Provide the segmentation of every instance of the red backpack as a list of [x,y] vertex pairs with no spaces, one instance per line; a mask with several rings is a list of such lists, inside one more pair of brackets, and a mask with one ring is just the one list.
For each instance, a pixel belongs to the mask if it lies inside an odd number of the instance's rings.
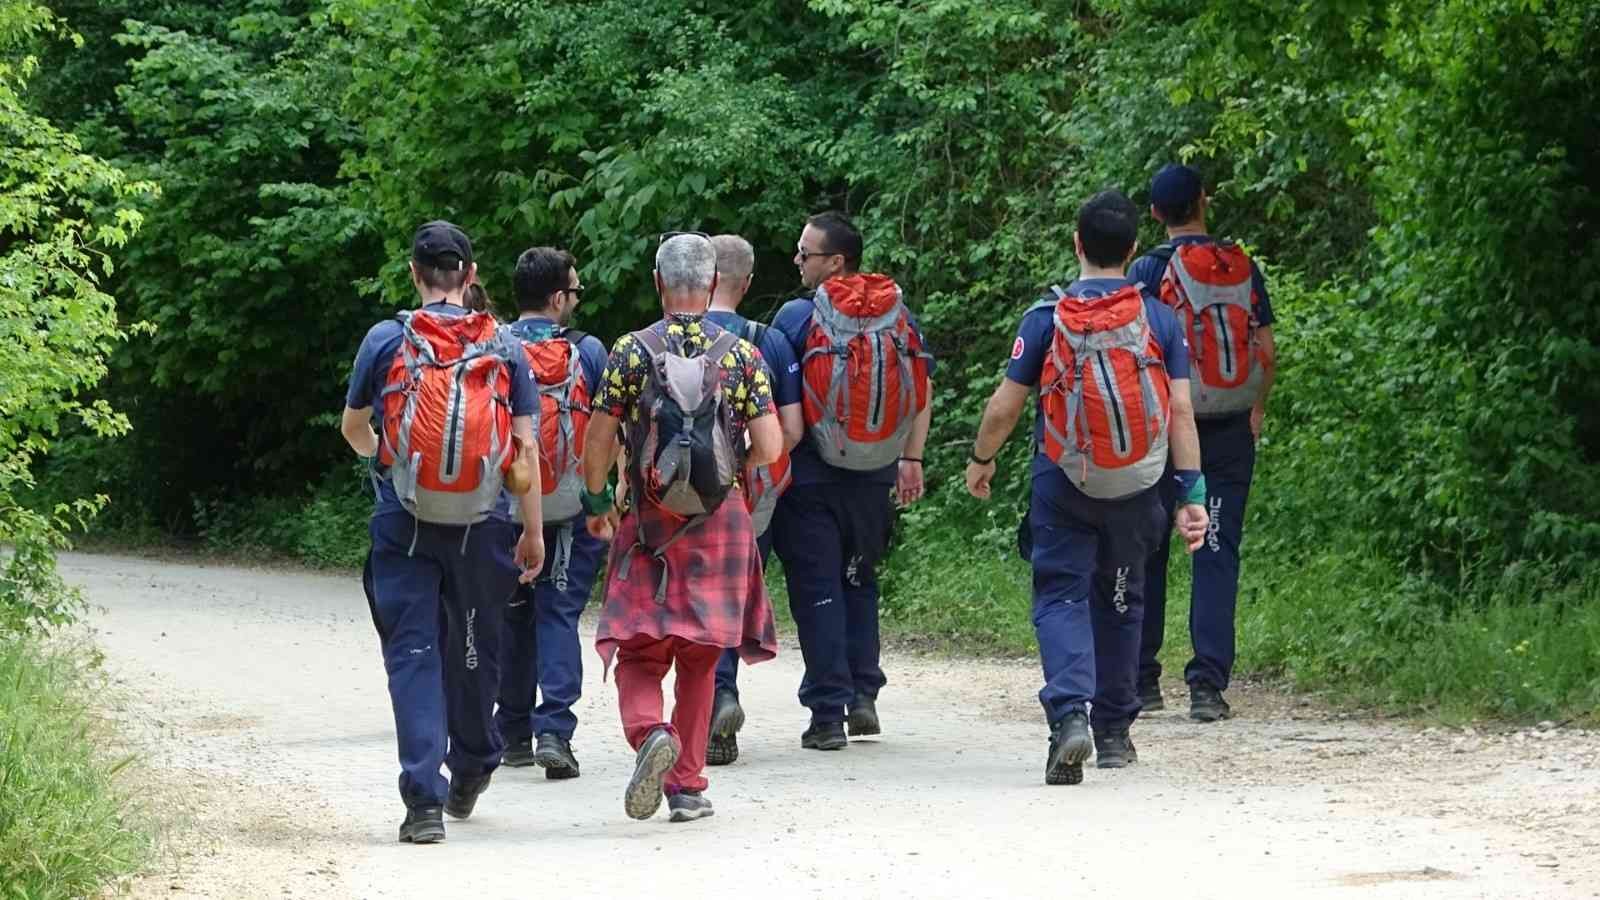
[[484,520],[494,508],[513,458],[510,354],[514,349],[500,338],[496,320],[487,313],[452,315],[418,310],[398,314],[404,333],[381,395],[382,421],[379,461],[386,466],[401,504],[420,521],[445,525],[470,525]]
[[753,533],[757,538],[765,533],[770,523],[779,499],[792,483],[792,476],[789,451],[783,450],[777,460],[767,465],[746,467],[743,483],[746,507],[752,517]]
[[1099,499],[1117,499],[1130,496],[1157,484],[1166,464],[1171,391],[1161,348],[1151,327],[1140,288],[1131,284],[1103,297],[1076,297],[1054,287],[1054,336],[1040,378],[1044,451],[1085,495]]
[[1156,256],[1170,256],[1160,284],[1160,299],[1175,310],[1185,326],[1191,361],[1191,397],[1196,418],[1225,416],[1249,411],[1260,397],[1265,371],[1256,337],[1257,323],[1254,312],[1252,267],[1248,256],[1235,243],[1219,242],[1187,242],[1156,249]]
[[[508,331],[507,336],[520,344],[532,371],[539,395],[539,419],[538,448],[541,473],[542,515],[543,523],[561,523],[582,512],[581,496],[583,490],[582,453],[591,413],[592,390],[583,373],[579,348],[586,335],[582,331],[559,329],[549,337],[539,340],[525,340]],[[513,504],[513,519],[520,522],[520,509]]]
[[929,402],[928,355],[913,328],[898,285],[886,275],[856,274],[828,279],[814,294],[815,309],[801,358],[804,421],[820,456],[828,464],[851,470],[876,470],[893,463],[901,456],[915,419]]

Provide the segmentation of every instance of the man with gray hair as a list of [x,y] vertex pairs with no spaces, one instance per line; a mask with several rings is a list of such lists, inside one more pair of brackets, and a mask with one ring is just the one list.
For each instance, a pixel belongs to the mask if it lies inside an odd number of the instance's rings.
[[[624,809],[631,818],[645,819],[655,814],[665,793],[673,822],[689,821],[713,814],[703,775],[717,661],[731,647],[750,663],[776,655],[776,637],[750,517],[741,497],[737,479],[744,463],[762,466],[778,458],[783,444],[769,380],[753,344],[705,319],[717,280],[714,248],[705,234],[663,234],[654,277],[665,316],[649,328],[621,337],[614,346],[594,401],[583,457],[587,529],[596,537],[612,540],[605,594],[595,644],[607,667],[615,656],[617,693],[625,735],[636,752],[636,767],[624,794]],[[618,434],[625,428],[630,508],[619,514],[608,479],[615,462]],[[661,683],[669,667],[676,671],[676,702],[670,724],[665,719]]]
[[[749,320],[737,311],[753,281],[755,257],[750,243],[736,234],[719,234],[710,239],[716,253],[717,284],[705,319],[756,344],[769,377],[783,434],[784,456],[772,467],[765,467],[755,475],[765,475],[775,488],[780,481],[777,470],[787,473],[787,454],[804,436],[798,363],[788,340],[765,324]],[[728,649],[717,666],[716,689],[707,754],[707,765],[728,765],[738,760],[737,734],[745,720],[737,688],[738,653]],[[758,523],[757,548],[764,568],[769,558],[771,543],[769,514],[764,523]]]

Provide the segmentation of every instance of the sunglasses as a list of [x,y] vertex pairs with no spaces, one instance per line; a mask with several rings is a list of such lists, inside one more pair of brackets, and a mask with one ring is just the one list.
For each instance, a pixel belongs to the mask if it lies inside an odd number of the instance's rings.
[[571,294],[581,299],[582,295],[586,288],[581,285],[580,286],[563,288],[558,289],[556,293]]
[[673,238],[687,235],[700,237],[710,242],[710,235],[703,232],[695,231],[669,231],[659,234],[658,246]]
[[824,257],[838,255],[836,252],[826,251],[806,251],[802,248],[797,248],[797,255],[803,264],[813,257]]

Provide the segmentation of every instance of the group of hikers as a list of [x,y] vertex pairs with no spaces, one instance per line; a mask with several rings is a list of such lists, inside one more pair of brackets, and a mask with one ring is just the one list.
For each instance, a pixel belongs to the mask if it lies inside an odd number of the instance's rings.
[[[401,842],[442,841],[445,815],[466,819],[498,766],[541,766],[550,780],[580,776],[572,744],[583,672],[578,620],[602,568],[606,573],[594,647],[615,678],[624,733],[637,758],[623,797],[627,815],[646,820],[665,802],[675,823],[712,815],[704,766],[735,763],[745,714],[738,694],[738,665],[774,658],[778,646],[762,568],[777,551],[805,663],[798,701],[811,712],[800,747],[833,751],[881,730],[876,701],[887,680],[880,665],[878,565],[887,549],[895,509],[922,497],[935,361],[893,278],[860,270],[863,236],[845,215],[828,211],[806,219],[793,257],[804,291],[763,324],[737,312],[754,276],[754,249],[739,235],[661,234],[653,265],[662,318],[612,345],[570,326],[585,290],[573,255],[547,246],[524,251],[513,274],[518,319],[503,325],[488,310],[468,236],[447,221],[428,222],[415,233],[409,270],[421,304],[371,328],[357,353],[340,428],[355,453],[371,460],[375,501],[364,584],[384,655],[400,750]],[[1173,163],[1151,181],[1151,209],[1170,239],[1135,261],[1138,209],[1118,191],[1098,193],[1080,207],[1074,241],[1080,277],[1045,294],[1024,313],[1004,376],[987,405],[965,472],[969,492],[988,499],[998,451],[1033,396],[1032,498],[1017,540],[1033,571],[1033,615],[1046,682],[1040,696],[1050,728],[1045,782],[1076,785],[1091,754],[1106,769],[1137,760],[1128,729],[1140,711],[1162,708],[1158,663],[1172,527],[1194,557],[1190,717],[1203,722],[1226,718],[1243,512],[1275,356],[1267,291],[1257,267],[1239,247],[1206,234],[1207,197],[1198,171]],[[675,671],[675,707],[667,717],[662,684]]]

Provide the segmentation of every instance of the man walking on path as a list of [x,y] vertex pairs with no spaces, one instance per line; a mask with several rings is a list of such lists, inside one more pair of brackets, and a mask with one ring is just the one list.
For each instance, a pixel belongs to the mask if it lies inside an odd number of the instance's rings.
[[571,779],[581,774],[570,743],[578,722],[572,710],[582,689],[582,650],[577,627],[597,574],[606,543],[588,533],[576,492],[581,489],[581,450],[592,397],[598,389],[608,353],[599,339],[568,328],[584,291],[572,254],[548,246],[526,250],[517,261],[513,280],[520,317],[505,329],[526,353],[541,395],[540,453],[545,484],[554,489],[544,497],[546,521],[541,525],[548,556],[535,584],[519,586],[506,612],[505,655],[496,721],[506,746],[503,761],[507,766],[541,765],[548,779]]
[[1093,719],[1093,746],[1101,768],[1121,767],[1138,759],[1128,731],[1140,708],[1135,687],[1143,598],[1143,565],[1153,543],[1171,525],[1155,492],[1170,452],[1179,493],[1186,498],[1177,522],[1192,549],[1205,530],[1194,426],[1189,407],[1187,352],[1173,313],[1141,291],[1122,274],[1135,249],[1137,211],[1121,193],[1107,190],[1081,206],[1074,238],[1080,278],[1032,306],[1022,319],[1005,376],[987,404],[966,473],[968,491],[982,500],[990,496],[996,456],[1036,387],[1039,396],[1033,443],[1031,502],[1021,541],[1033,567],[1033,615],[1045,680],[1040,696],[1051,731],[1045,774],[1046,784],[1079,784],[1091,747],[1088,719]]
[[[783,443],[769,381],[752,344],[704,319],[716,282],[715,250],[705,234],[664,235],[656,256],[655,280],[664,314],[660,322],[618,340],[607,363],[586,442],[584,504],[591,534],[612,540],[605,598],[595,644],[607,666],[615,655],[618,698],[625,735],[637,753],[635,770],[625,792],[625,812],[637,820],[653,816],[666,792],[672,821],[688,821],[713,814],[703,774],[717,663],[724,649],[735,648],[748,663],[776,656],[776,637],[749,515],[736,483],[743,463],[761,465],[776,459]],[[617,434],[626,427],[630,508],[619,523],[608,478],[615,458]],[[676,671],[676,700],[670,725],[665,721],[661,682],[670,667]]]
[[[1190,691],[1190,718],[1207,723],[1229,717],[1232,712],[1224,697],[1235,660],[1235,617],[1244,518],[1259,436],[1276,367],[1273,316],[1266,284],[1257,266],[1232,243],[1216,241],[1207,234],[1206,215],[1209,202],[1198,171],[1174,163],[1161,169],[1151,182],[1152,215],[1166,226],[1168,240],[1135,262],[1129,277],[1150,287],[1188,323],[1197,424],[1210,527],[1202,548],[1194,554],[1189,625],[1194,654],[1184,672]],[[1169,542],[1165,537],[1156,544],[1147,566],[1147,609],[1141,649],[1139,690],[1146,709],[1163,709],[1158,656],[1164,637]],[[1170,479],[1163,482],[1162,501],[1169,514],[1178,500]]]
[[894,282],[886,276],[859,272],[863,245],[861,233],[842,214],[827,212],[810,217],[801,234],[794,259],[809,295],[787,302],[773,319],[772,328],[786,337],[801,367],[802,402],[807,433],[792,454],[793,483],[778,503],[772,526],[773,546],[783,563],[790,601],[806,665],[798,699],[812,714],[801,740],[803,749],[839,750],[848,744],[844,723],[848,715],[850,737],[881,733],[875,700],[887,680],[880,666],[877,564],[886,550],[892,522],[891,491],[906,505],[921,497],[924,488],[922,454],[930,423],[933,359]]
[[[383,476],[373,476],[377,497],[370,526],[372,545],[369,570],[374,619],[379,628],[395,721],[400,763],[399,792],[408,810],[398,836],[402,842],[431,843],[445,839],[442,812],[466,819],[501,759],[502,743],[492,715],[499,678],[499,639],[503,607],[520,579],[531,580],[544,561],[541,530],[530,529],[518,540],[510,522],[510,500],[500,486],[514,456],[510,435],[532,448],[537,400],[527,366],[499,336],[492,316],[467,311],[462,295],[477,275],[469,239],[456,225],[435,220],[415,232],[410,270],[420,307],[369,329],[356,356],[340,430],[356,454],[381,464]],[[529,491],[517,499],[525,521],[540,521],[540,493]],[[451,769],[448,784],[440,773],[441,763]],[[531,459],[532,479],[538,481],[537,459]]]
[[[786,337],[767,326],[747,319],[737,311],[753,280],[754,253],[750,243],[738,235],[720,234],[710,239],[716,252],[717,286],[705,319],[744,338],[757,346],[771,383],[782,432],[785,453],[793,449],[804,433],[800,399],[799,366]],[[707,765],[728,765],[738,760],[737,733],[746,721],[737,688],[738,651],[727,649],[717,665],[716,690],[707,755]],[[771,529],[762,527],[756,537],[758,552],[764,569],[771,550]]]

